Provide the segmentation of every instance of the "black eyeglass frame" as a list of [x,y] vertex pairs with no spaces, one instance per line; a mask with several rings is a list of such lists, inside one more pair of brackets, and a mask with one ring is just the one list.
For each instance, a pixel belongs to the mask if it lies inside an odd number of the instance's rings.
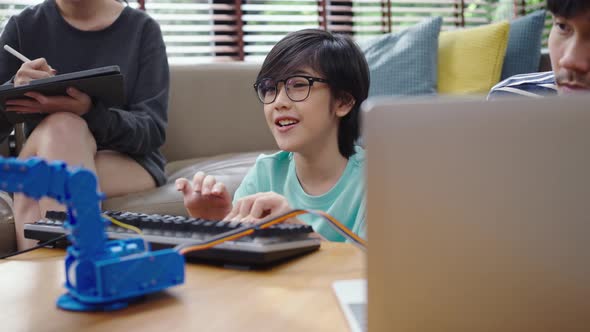
[[[325,79],[311,76],[303,75],[293,75],[281,80],[277,80],[275,83],[275,91],[279,92],[278,91],[278,84],[282,82],[285,87],[287,81],[295,77],[305,78],[309,82],[308,91],[305,97],[298,100],[294,100],[289,94],[288,90],[286,90],[287,97],[294,102],[300,102],[305,100],[309,97],[312,87],[315,82],[325,83],[329,83],[329,81]],[[276,99],[278,93],[275,93],[274,98],[269,102],[264,102],[259,93],[258,92],[258,87],[263,80],[273,80],[270,78],[264,78],[253,84],[254,89],[257,96],[260,102],[264,104],[269,104],[273,103]]]

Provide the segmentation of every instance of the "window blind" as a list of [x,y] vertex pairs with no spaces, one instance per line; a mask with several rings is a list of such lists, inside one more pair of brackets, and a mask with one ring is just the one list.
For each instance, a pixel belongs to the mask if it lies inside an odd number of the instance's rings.
[[[415,24],[425,18],[436,15],[443,17],[443,29],[447,30],[465,27],[471,27],[520,16],[545,7],[545,0],[136,0],[129,0],[129,6],[142,9],[159,22],[167,48],[170,63],[189,63],[219,61],[261,61],[274,44],[289,32],[305,28],[322,28],[330,31],[350,34],[359,39],[367,38],[390,32],[395,32]],[[27,6],[42,2],[42,0],[0,0],[0,18],[4,23],[9,16],[18,13]],[[550,27],[549,14],[544,34],[545,46]]]

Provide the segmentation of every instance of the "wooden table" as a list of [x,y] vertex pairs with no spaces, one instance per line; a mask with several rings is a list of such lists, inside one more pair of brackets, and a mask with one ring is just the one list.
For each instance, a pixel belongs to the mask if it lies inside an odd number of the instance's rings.
[[323,242],[320,250],[269,270],[259,271],[240,271],[205,265],[187,264],[185,283],[162,292],[150,295],[144,300],[119,311],[107,313],[72,313],[56,308],[55,301],[64,291],[64,267],[62,250],[43,249],[9,259],[0,261],[0,331],[58,332],[75,331],[208,331],[347,331],[348,327],[331,287],[333,280],[365,278],[365,254],[349,244]]

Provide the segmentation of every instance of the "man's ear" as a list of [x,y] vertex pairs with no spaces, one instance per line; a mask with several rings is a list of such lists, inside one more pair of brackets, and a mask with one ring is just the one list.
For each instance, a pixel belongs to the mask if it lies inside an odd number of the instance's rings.
[[348,93],[344,92],[337,98],[335,113],[338,117],[343,117],[347,115],[353,108],[355,105],[356,101],[353,96]]

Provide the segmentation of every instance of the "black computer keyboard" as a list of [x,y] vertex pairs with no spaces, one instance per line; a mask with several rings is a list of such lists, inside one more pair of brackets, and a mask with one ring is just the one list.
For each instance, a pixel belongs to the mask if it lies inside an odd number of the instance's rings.
[[[232,241],[225,242],[207,250],[190,252],[186,255],[187,261],[196,262],[205,262],[226,265],[233,265],[241,267],[261,267],[274,264],[318,249],[320,245],[320,240],[309,235],[314,232],[311,226],[296,224],[277,224],[265,229],[258,229],[251,235]],[[214,221],[177,216],[123,212],[106,211],[104,213],[121,222],[138,227],[142,230],[144,238],[151,244],[152,250],[173,247],[180,244],[199,242],[219,234],[242,227],[242,223],[236,222]],[[63,225],[67,217],[66,212],[55,212],[49,211],[44,219],[40,220],[33,224],[26,224],[24,228],[24,234],[26,238],[38,240],[42,242],[54,239],[65,232]],[[117,239],[129,237],[138,237],[137,233],[111,224],[107,228],[107,236],[111,239]],[[56,245],[63,248],[69,244],[65,241]]]

